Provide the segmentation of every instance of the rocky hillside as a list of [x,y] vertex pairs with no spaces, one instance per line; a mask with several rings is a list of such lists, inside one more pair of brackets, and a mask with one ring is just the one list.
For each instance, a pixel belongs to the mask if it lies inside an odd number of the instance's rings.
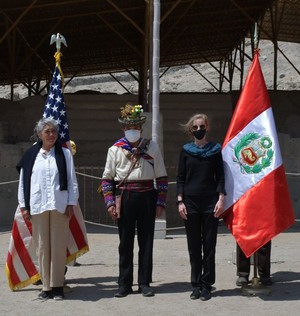
[[[190,66],[180,66],[169,68],[161,78],[160,83],[160,88],[161,92],[212,92],[216,90]],[[278,57],[277,90],[300,90],[300,63],[299,59],[300,53],[300,44],[279,42],[279,48],[293,64],[296,69],[288,62],[281,52],[278,52]],[[97,76],[74,78],[65,88],[65,93],[73,93],[78,91],[87,90],[102,93],[113,93],[122,94],[128,92],[109,75],[101,75]],[[273,73],[274,57],[273,44],[269,41],[262,41],[260,44],[260,60],[263,72],[268,89],[273,90]],[[219,75],[215,69],[209,64],[195,64],[194,66],[199,72],[216,86],[218,86]],[[126,88],[130,93],[137,94],[138,85],[128,73],[116,73],[114,75]],[[23,98],[27,96],[27,91],[25,87],[21,85],[15,85],[15,100]],[[10,99],[10,86],[0,86],[0,97]],[[234,73],[233,89],[238,91],[240,83],[240,75],[237,69]],[[247,73],[251,60],[245,59],[245,73]],[[229,87],[225,79],[224,84],[223,91],[228,91]],[[250,43],[246,48],[246,53],[251,56]],[[215,67],[219,67],[219,63],[215,63]],[[166,69],[162,69],[162,74]]]

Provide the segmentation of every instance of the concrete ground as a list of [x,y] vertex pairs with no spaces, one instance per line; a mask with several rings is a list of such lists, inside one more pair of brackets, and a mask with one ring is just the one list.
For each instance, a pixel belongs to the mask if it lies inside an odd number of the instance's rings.
[[[115,228],[105,228],[98,225],[87,224],[90,252],[81,257],[77,260],[80,266],[69,266],[66,277],[69,290],[64,301],[41,301],[36,298],[41,287],[32,285],[13,293],[8,286],[5,271],[5,264],[10,235],[10,228],[0,228],[0,284],[1,288],[0,301],[0,315],[61,315],[104,315],[133,316],[137,315],[150,316],[162,315],[166,316],[187,315],[253,315],[260,316],[299,315],[300,307],[300,223],[298,222],[287,231],[274,238],[272,246],[272,274],[274,285],[268,288],[269,293],[256,290],[251,295],[248,291],[243,293],[235,284],[236,278],[236,267],[233,262],[235,247],[235,241],[225,226],[220,225],[216,257],[216,268],[217,276],[212,299],[205,302],[190,299],[190,270],[185,235],[183,230],[168,230],[166,239],[155,239],[154,254],[153,287],[156,293],[154,297],[146,298],[137,293],[137,284],[133,285],[134,293],[124,298],[113,298],[117,288],[118,262],[118,236]],[[135,251],[135,263],[137,256],[137,251]]]

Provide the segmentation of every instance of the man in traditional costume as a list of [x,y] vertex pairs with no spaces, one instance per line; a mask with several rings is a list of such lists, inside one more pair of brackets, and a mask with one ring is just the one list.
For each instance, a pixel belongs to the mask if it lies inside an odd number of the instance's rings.
[[102,191],[108,212],[112,218],[117,220],[118,224],[120,242],[119,247],[119,276],[118,281],[119,289],[114,297],[124,297],[132,293],[133,277],[133,257],[135,230],[137,228],[137,238],[139,247],[138,262],[138,292],[146,297],[153,296],[154,292],[150,285],[152,281],[153,257],[153,246],[155,218],[161,216],[165,208],[168,184],[165,166],[158,144],[151,140],[142,138],[142,124],[146,122],[146,117],[142,115],[143,111],[141,105],[126,104],[121,110],[121,115],[118,120],[122,125],[125,136],[117,141],[109,148],[102,182]]

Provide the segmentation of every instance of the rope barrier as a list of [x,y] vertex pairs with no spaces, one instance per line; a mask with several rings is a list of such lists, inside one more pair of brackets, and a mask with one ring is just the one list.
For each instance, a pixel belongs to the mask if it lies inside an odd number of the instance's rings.
[[[101,180],[103,179],[100,177],[95,176],[79,172],[76,171],[76,175],[77,173],[78,175],[94,179]],[[14,181],[0,182],[0,185],[3,185],[15,183],[19,182],[19,180],[12,180]],[[286,172],[285,174],[289,176],[300,176],[300,173],[290,173]],[[169,182],[167,183],[169,184],[176,184],[176,181],[171,181]]]
[[0,185],[8,184],[10,184],[15,183],[20,181],[18,180],[13,180],[15,181],[1,182]]
[[[86,223],[91,224],[98,226],[109,228],[117,229],[118,228],[117,226],[104,224],[87,221],[85,220]],[[180,227],[176,227],[161,229],[155,229],[155,231],[165,231],[180,230],[186,228],[183,226],[178,226]],[[103,178],[94,176],[79,172],[76,171],[76,174],[86,177],[99,180],[103,180],[101,179]],[[19,180],[12,180],[14,181],[1,182],[0,185],[4,185],[11,184],[19,182]],[[293,176],[300,176],[300,173],[286,173],[286,175]],[[171,181],[167,183],[170,184],[176,184],[176,181]],[[295,219],[296,223],[300,221],[300,219]]]
[[[118,227],[117,226],[104,224],[92,222],[90,221],[86,221],[85,219],[85,223],[98,226],[107,228],[111,228],[118,229]],[[155,231],[164,231],[181,230],[186,228],[183,226],[179,226],[181,227],[176,227],[161,229],[155,229]]]
[[[97,177],[95,176],[89,175],[79,172],[76,171],[76,174],[87,177],[99,180],[103,180],[102,179],[101,177]],[[167,183],[169,184],[176,184],[176,182],[174,181],[170,182]]]
[[102,178],[90,175],[89,175],[82,173],[76,171],[76,174],[87,177],[99,180],[102,180]]

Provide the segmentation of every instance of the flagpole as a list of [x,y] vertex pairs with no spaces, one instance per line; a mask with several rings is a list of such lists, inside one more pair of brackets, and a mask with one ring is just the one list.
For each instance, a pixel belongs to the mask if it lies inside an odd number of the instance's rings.
[[[259,284],[258,273],[258,254],[256,250],[253,255],[253,276],[251,285],[243,285],[242,288],[242,293],[246,295],[266,294],[270,294],[271,290],[268,288]],[[254,53],[256,53],[258,49],[258,37],[257,26],[257,22],[255,22],[254,37]]]
[[254,37],[254,50],[255,52],[258,48],[258,37],[257,26],[257,22],[255,22]]
[[[258,273],[257,274],[258,268],[258,257],[257,251],[256,251],[253,256],[253,263],[254,275],[252,281],[252,286],[255,287],[259,286]],[[258,41],[257,26],[257,22],[255,22],[254,35],[254,52],[256,52],[258,48]]]

